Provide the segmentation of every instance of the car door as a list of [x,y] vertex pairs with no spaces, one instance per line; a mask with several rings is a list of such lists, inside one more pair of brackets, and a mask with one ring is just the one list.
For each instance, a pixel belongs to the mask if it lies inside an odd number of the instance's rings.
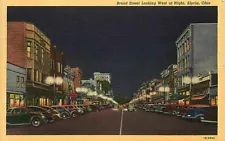
[[21,123],[30,123],[31,115],[27,109],[23,108],[21,108],[20,115],[20,119]]
[[15,112],[14,109],[10,109],[8,110],[7,111],[7,115],[6,119],[7,123],[11,124],[15,124],[16,122],[17,117],[16,116],[14,112]]
[[20,108],[16,108],[12,110],[11,114],[11,118],[9,119],[11,119],[11,123],[9,124],[21,124],[20,117]]

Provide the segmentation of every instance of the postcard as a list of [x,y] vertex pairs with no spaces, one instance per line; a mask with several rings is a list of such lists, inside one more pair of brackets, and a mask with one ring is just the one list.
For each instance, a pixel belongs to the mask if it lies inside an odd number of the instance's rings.
[[224,141],[224,100],[223,90],[225,61],[224,56],[225,52],[224,48],[225,2],[221,0],[127,0],[91,1],[65,0],[54,1],[50,0],[44,1],[22,1],[8,0],[1,3],[1,60],[1,72],[2,134],[3,140],[113,140],[213,140]]

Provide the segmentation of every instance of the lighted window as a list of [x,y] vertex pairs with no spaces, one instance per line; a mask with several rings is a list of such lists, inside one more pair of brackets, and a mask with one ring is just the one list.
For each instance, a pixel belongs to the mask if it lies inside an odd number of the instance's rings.
[[24,84],[24,77],[21,77],[21,86],[23,89],[25,85]]
[[34,81],[38,81],[39,79],[39,73],[40,72],[36,71],[36,80]]
[[17,81],[16,79],[17,84],[16,82],[17,87],[20,87],[20,78],[21,77],[17,76]]
[[27,46],[27,57],[31,57],[31,47],[29,46]]
[[60,70],[60,66],[61,66],[59,62],[57,62],[57,72],[60,72],[61,68]]

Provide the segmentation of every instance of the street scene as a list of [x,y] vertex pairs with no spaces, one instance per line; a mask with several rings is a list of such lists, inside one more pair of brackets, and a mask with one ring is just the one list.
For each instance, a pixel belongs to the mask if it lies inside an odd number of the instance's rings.
[[217,41],[217,7],[7,7],[7,69],[6,134],[11,135],[217,135],[218,119],[218,98]]

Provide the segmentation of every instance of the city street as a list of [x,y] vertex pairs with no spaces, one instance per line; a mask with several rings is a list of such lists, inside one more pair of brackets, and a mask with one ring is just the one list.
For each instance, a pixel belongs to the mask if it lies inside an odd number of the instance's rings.
[[58,121],[54,123],[50,123],[42,125],[42,126],[37,128],[29,126],[11,127],[7,129],[7,135],[121,135],[167,135],[217,135],[217,126],[214,124],[206,124],[194,122],[185,121],[180,118],[173,116],[164,115],[151,112],[138,111],[134,112],[130,112],[119,110],[116,111],[111,109],[107,109],[100,112],[92,112],[82,116],[70,119]]

